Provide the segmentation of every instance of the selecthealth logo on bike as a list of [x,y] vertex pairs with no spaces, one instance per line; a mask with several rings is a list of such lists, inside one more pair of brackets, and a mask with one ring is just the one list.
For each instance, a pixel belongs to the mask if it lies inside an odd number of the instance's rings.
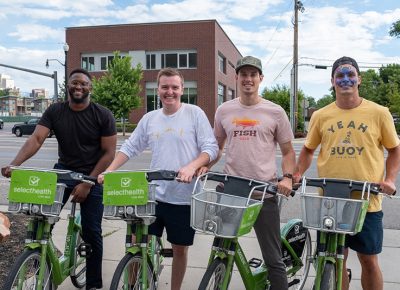
[[113,172],[113,174],[105,174],[104,190],[103,201],[104,205],[121,205],[119,206],[135,204],[138,205],[145,205],[148,201],[148,182],[146,176],[144,172]]
[[12,202],[19,202],[39,204],[45,204],[49,205],[53,203],[55,195],[57,183],[57,174],[50,172],[46,172],[23,170],[13,170],[11,182],[10,186],[9,199]]

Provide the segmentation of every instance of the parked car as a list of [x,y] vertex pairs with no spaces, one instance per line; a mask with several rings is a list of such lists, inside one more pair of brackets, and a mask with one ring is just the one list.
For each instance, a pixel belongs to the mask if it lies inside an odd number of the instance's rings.
[[0,119],[0,129],[3,129],[4,125],[4,123],[2,119]]
[[[34,131],[40,119],[39,118],[35,118],[24,122],[25,123],[18,123],[14,125],[12,129],[12,133],[16,135],[17,137],[21,137],[23,135],[31,135]],[[52,132],[51,130],[48,137],[52,137],[54,134],[53,130]]]

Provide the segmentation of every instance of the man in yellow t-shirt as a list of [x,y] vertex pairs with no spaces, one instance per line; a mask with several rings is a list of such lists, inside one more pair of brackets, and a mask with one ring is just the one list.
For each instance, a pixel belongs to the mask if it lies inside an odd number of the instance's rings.
[[[395,180],[400,167],[400,142],[395,129],[393,119],[388,109],[361,97],[358,89],[361,83],[361,77],[357,62],[349,57],[341,57],[333,63],[331,83],[336,95],[336,101],[315,112],[310,121],[307,138],[298,160],[295,173],[295,181],[298,181],[311,164],[314,152],[317,147],[321,146],[317,161],[318,177],[351,179],[379,183],[381,191],[388,194],[396,193]],[[382,197],[371,195],[368,211],[362,231],[354,236],[346,236],[345,258],[343,267],[345,271],[348,252],[348,247],[356,251],[362,268],[361,281],[363,289],[383,290],[383,280],[378,261],[378,254],[382,251],[383,229]],[[349,286],[348,275],[343,275],[343,290],[347,290]],[[384,148],[388,153],[385,164]]]

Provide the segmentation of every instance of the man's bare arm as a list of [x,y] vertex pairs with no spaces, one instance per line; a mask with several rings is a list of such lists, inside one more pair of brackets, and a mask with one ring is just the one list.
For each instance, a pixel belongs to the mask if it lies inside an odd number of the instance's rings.
[[294,182],[298,183],[299,182],[301,177],[310,166],[312,162],[315,149],[310,149],[305,146],[303,146],[298,159],[294,173]]
[[1,169],[2,175],[6,177],[10,177],[11,173],[10,165],[11,165],[18,166],[33,156],[39,150],[49,134],[50,130],[46,127],[41,125],[37,125],[33,133],[26,141],[19,151],[16,156],[11,162],[9,166],[4,167]]

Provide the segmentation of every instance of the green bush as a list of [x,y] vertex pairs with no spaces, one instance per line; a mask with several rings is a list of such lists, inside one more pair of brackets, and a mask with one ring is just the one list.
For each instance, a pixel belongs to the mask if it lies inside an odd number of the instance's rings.
[[[125,123],[125,132],[127,133],[131,133],[133,132],[137,125],[138,124]],[[116,122],[117,133],[118,132],[122,132],[122,123],[120,122]]]

